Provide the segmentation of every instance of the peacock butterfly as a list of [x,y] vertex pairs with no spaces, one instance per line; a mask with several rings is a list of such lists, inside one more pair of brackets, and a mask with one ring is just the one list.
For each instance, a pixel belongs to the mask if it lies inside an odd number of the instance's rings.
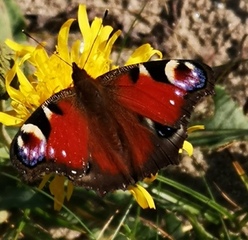
[[10,151],[11,160],[13,164],[28,182],[33,182],[39,179],[45,173],[53,172],[68,177],[76,185],[95,190],[102,194],[119,188],[124,189],[129,185],[150,176],[170,164],[178,164],[179,150],[187,136],[187,125],[192,111],[199,100],[205,95],[214,94],[214,77],[211,68],[202,63],[190,60],[161,60],[148,62],[122,67],[111,71],[95,79],[91,78],[84,69],[80,69],[74,62],[72,77],[74,86],[53,95],[40,106],[28,119],[20,129],[13,140]]

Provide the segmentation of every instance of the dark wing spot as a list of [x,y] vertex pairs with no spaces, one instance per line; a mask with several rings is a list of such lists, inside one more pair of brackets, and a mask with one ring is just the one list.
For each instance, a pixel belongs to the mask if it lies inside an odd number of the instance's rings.
[[27,142],[29,142],[30,136],[30,134],[28,133],[21,132],[21,137],[25,145]]
[[167,60],[162,60],[164,61],[152,61],[144,63],[143,64],[145,68],[146,68],[150,75],[153,79],[154,80],[158,82],[167,83],[171,84],[170,83],[167,78],[165,74],[165,67],[168,62]]
[[51,131],[51,126],[49,121],[46,115],[41,107],[39,107],[28,119],[25,124],[29,124],[30,123],[38,127],[41,131],[45,137],[47,139],[48,139]]
[[49,102],[47,106],[48,109],[49,107],[49,110],[55,114],[59,115],[63,115],[63,111],[62,110],[57,104],[53,102]]
[[138,81],[140,73],[140,71],[138,67],[137,67],[130,69],[129,74],[129,75],[133,83],[136,83]]
[[158,136],[162,138],[168,138],[172,136],[174,134],[175,134],[178,129],[172,128],[161,124],[156,122],[154,122],[154,128]]
[[186,66],[184,62],[182,62],[178,61],[178,64],[176,68],[177,71],[186,72],[191,71],[191,69],[190,69]]

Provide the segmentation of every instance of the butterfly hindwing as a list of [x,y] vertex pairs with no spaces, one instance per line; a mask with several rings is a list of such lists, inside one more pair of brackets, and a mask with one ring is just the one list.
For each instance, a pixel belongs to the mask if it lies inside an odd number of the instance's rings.
[[170,164],[178,164],[178,152],[187,136],[186,130],[188,119],[195,104],[203,96],[213,92],[213,82],[211,69],[205,65],[188,60],[163,60],[127,66],[109,72],[94,80],[74,63],[72,78],[75,86],[55,94],[39,107],[22,126],[11,145],[11,160],[27,181],[35,181],[44,173],[54,172],[66,176],[77,185],[96,190],[102,194],[115,189],[123,188],[155,173],[160,169]]

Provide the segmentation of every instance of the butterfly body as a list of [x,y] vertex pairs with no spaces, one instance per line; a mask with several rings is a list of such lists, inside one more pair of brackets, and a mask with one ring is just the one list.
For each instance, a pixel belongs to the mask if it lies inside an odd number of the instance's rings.
[[154,174],[160,169],[170,164],[178,164],[178,152],[187,136],[187,125],[192,111],[195,105],[202,97],[213,93],[214,80],[212,71],[208,66],[189,60],[161,60],[127,66],[109,72],[94,80],[74,63],[72,77],[74,86],[55,94],[41,105],[30,117],[19,130],[12,143],[10,151],[12,162],[22,175],[26,181],[32,182],[37,180],[45,173],[53,172],[66,176],[76,185],[95,190],[102,194],[120,188],[125,189],[127,186]]

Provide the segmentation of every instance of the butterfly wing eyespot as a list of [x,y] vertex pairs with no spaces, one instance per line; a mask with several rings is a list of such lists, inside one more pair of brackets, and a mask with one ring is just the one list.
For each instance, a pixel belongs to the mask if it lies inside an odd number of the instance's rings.
[[134,183],[147,177],[170,164],[178,164],[179,150],[187,136],[187,128],[188,120],[195,104],[204,96],[213,92],[214,82],[211,69],[207,66],[191,60],[161,60],[132,65],[113,70],[94,80],[74,63],[72,78],[75,86],[55,94],[39,107],[24,124],[17,134],[12,143],[10,153],[12,162],[27,181],[31,182],[35,181],[45,173],[54,172],[68,177],[75,185],[82,186],[88,189],[93,189],[102,194],[119,188],[126,189],[128,185]]
[[18,158],[20,158],[25,165],[32,167],[36,166],[39,162],[43,160],[45,152],[44,152],[46,144],[46,138],[38,127],[34,125],[29,123],[30,124],[24,124],[21,129],[20,132],[19,136],[17,137],[16,146],[15,146]]
[[194,91],[199,89],[203,89],[206,85],[207,77],[203,69],[188,61],[183,62],[175,60],[171,60],[166,64],[165,69],[165,76],[166,74],[168,80],[174,85],[186,91]]

